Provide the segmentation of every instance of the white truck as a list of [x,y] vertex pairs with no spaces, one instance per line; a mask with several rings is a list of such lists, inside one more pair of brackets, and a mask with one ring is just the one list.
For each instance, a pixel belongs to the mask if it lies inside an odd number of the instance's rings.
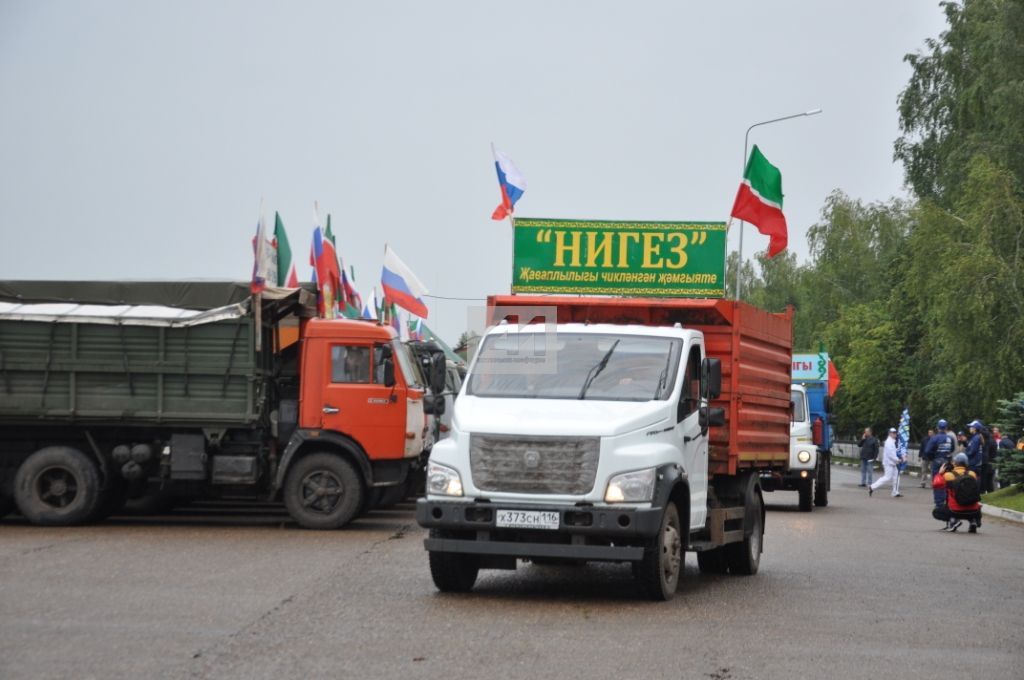
[[[557,326],[497,324],[486,334],[455,405],[450,437],[436,444],[428,462],[426,497],[417,503],[417,521],[431,532],[425,543],[434,584],[442,591],[469,591],[482,569],[516,569],[517,561],[628,562],[647,596],[664,601],[674,596],[686,550],[695,551],[701,572],[756,574],[763,545],[764,509],[760,485],[762,474],[782,469],[788,460],[790,314],[770,314],[736,301],[539,297],[520,296],[489,297],[491,310],[544,306],[556,310]],[[541,343],[550,370],[512,370],[508,368]]]
[[794,383],[791,387],[790,453],[788,465],[782,470],[775,470],[765,473],[762,485],[765,491],[797,491],[799,511],[809,512],[815,507],[827,506],[830,487],[830,418],[831,400],[825,392],[826,386],[813,383]]

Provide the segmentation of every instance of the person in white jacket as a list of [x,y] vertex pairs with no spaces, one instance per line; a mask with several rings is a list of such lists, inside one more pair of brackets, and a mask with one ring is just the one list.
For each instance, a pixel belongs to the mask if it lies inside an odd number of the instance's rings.
[[883,476],[873,483],[869,488],[869,497],[876,490],[887,483],[892,483],[892,497],[901,497],[900,488],[900,477],[899,466],[903,460],[897,453],[897,428],[890,428],[888,436],[884,442],[882,463],[884,472]]

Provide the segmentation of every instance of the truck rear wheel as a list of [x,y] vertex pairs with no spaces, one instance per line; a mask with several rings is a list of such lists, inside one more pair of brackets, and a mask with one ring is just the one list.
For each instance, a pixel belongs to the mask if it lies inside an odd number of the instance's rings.
[[799,505],[799,510],[803,512],[811,512],[813,507],[812,501],[813,485],[813,479],[810,477],[800,479],[798,483]]
[[645,549],[642,561],[635,564],[634,573],[646,595],[654,600],[665,601],[672,599],[676,591],[683,564],[685,550],[678,511],[674,503],[670,502],[665,507],[658,536],[652,539]]
[[100,479],[97,467],[93,461],[80,451],[71,447],[55,446],[41,449],[29,456],[18,469],[15,479],[15,500],[21,513],[34,524],[50,526],[64,526],[84,523],[92,519],[99,503],[100,491]]
[[362,506],[364,490],[358,473],[351,463],[339,456],[331,453],[314,453],[299,459],[289,470],[283,490],[284,501],[290,515],[304,528],[315,529],[336,529],[344,526],[352,520]]
[[747,497],[744,526],[752,525],[752,530],[741,542],[733,543],[724,546],[729,569],[731,573],[741,575],[752,575],[757,574],[763,541],[763,502],[759,493],[751,490]]
[[830,457],[829,453],[821,453],[819,456],[819,462],[814,493],[814,505],[820,507],[826,507],[828,504],[828,492],[830,488]]
[[[474,586],[479,574],[479,561],[476,555],[438,552],[430,551],[428,555],[430,570],[433,582],[440,592],[469,592]],[[441,530],[432,529],[430,533],[431,538],[444,538],[445,534]]]

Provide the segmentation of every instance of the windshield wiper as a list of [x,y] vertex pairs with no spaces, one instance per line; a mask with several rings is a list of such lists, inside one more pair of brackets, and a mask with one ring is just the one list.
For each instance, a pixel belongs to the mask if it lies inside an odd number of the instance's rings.
[[652,398],[654,399],[658,399],[662,390],[666,385],[672,357],[672,349],[670,346],[667,356],[666,363],[659,377],[659,380],[654,394]]
[[620,341],[618,338],[612,345],[608,351],[598,363],[591,368],[583,385],[577,398],[583,401],[586,392],[596,377],[606,366],[610,358]]

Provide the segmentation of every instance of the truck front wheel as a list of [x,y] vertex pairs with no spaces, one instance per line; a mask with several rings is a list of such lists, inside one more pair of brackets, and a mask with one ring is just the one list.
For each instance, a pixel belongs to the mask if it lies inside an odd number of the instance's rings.
[[100,498],[100,477],[97,467],[92,460],[79,450],[63,446],[55,446],[41,449],[32,454],[20,465],[15,478],[15,500],[21,513],[34,524],[50,526],[63,526],[85,523],[94,517]]
[[358,473],[351,463],[339,456],[331,453],[314,453],[299,459],[288,472],[283,491],[284,502],[290,515],[304,528],[325,530],[343,527],[353,519],[363,504],[363,487]]
[[665,601],[672,599],[676,591],[683,563],[685,549],[678,511],[674,503],[669,502],[664,511],[658,536],[652,539],[646,548],[641,562],[635,563],[634,572],[636,577],[647,596],[654,600]]
[[820,453],[814,493],[814,505],[820,507],[826,507],[828,504],[828,492],[830,488],[830,453]]
[[[434,583],[438,590],[442,592],[469,592],[474,586],[479,574],[479,562],[477,556],[457,553],[447,553],[430,551],[429,556],[429,563],[431,575]],[[447,536],[440,530],[432,529],[429,535],[433,538],[443,538]]]
[[813,507],[812,503],[813,480],[810,476],[805,478],[801,478],[798,482],[799,506],[799,510],[803,512],[811,512]]

